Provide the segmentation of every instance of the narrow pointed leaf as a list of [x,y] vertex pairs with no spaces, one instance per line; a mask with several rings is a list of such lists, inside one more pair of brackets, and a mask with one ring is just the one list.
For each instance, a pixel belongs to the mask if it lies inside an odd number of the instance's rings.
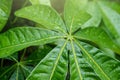
[[84,56],[86,60],[91,66],[97,74],[101,80],[119,80],[120,78],[119,74],[120,72],[120,61],[117,60],[107,56],[106,54],[105,56],[105,53],[94,47],[87,44],[83,44],[82,42],[82,44],[77,41],[76,42],[77,44],[80,48],[81,49]]
[[23,75],[21,70],[19,66],[17,67],[16,68],[16,69],[13,73],[8,80],[24,80],[24,75]]
[[112,2],[108,0],[109,1],[105,0],[107,1],[104,0],[101,2],[107,6],[120,14],[120,3],[116,1],[112,1]]
[[[74,79],[79,80],[83,80],[83,78],[81,70],[79,67],[79,65],[77,57],[74,46],[73,42],[71,40],[71,44],[73,56],[75,65],[74,69],[75,68],[74,72],[75,71],[77,73],[76,76],[73,74],[73,70],[72,72],[71,70],[72,74],[71,78]],[[72,69],[73,69],[73,68],[72,67]],[[73,76],[74,76],[74,77],[73,78]]]
[[2,30],[5,25],[7,21],[11,10],[12,2],[14,0],[7,0],[9,1],[4,0],[0,0],[0,32]]
[[119,53],[120,55],[120,49],[118,45],[113,41],[103,29],[94,27],[91,27],[83,29],[79,31],[78,31],[75,35],[78,39],[91,41],[92,42],[96,44],[101,48],[108,48],[114,51],[115,52]]
[[[82,25],[88,20],[92,17],[85,11],[80,9],[82,8],[80,5],[80,4],[84,7],[86,5],[87,1],[88,0],[83,0],[85,1],[81,0],[83,1],[79,0],[66,0],[64,14],[65,22],[67,26],[68,30],[68,31],[73,32],[80,28],[81,26]],[[84,5],[82,5],[82,1],[84,3]]]
[[[78,70],[75,63],[75,60],[77,60],[77,64],[80,66],[78,67],[81,72],[81,75],[82,79],[81,80],[83,79],[84,80],[101,80],[97,74],[95,73],[93,68],[89,65],[84,57],[84,56],[78,46],[74,44],[74,46],[73,46],[75,51],[73,52],[75,53],[72,52],[71,50],[70,59],[70,65],[71,71],[70,69],[71,73],[70,72],[71,76],[71,80],[80,80],[79,77],[78,78],[79,74],[78,76]],[[76,57],[74,57],[74,55],[72,55],[75,54]]]
[[[118,39],[118,41],[120,40],[120,14],[117,13],[117,12],[106,6],[104,4],[101,3],[99,3],[103,18],[103,19],[107,28],[112,35],[112,36],[114,36],[116,40]],[[118,42],[119,43],[119,42]]]
[[44,29],[28,27],[24,27],[22,28],[16,28],[9,30],[6,32],[0,35],[0,58],[3,57],[5,57],[13,53],[29,46],[41,45],[44,44],[52,42],[61,37],[61,36],[58,35],[58,33]]
[[85,28],[91,26],[98,27],[101,21],[101,16],[98,6],[95,2],[89,2],[87,7],[87,11],[91,16],[91,18],[87,21],[86,22],[86,23],[82,25],[82,28]]
[[65,41],[64,45],[60,46],[62,45],[56,47],[49,53],[48,54],[34,69],[27,79],[28,80],[65,80],[67,69],[67,65],[66,58],[67,60],[66,56],[67,58],[66,54],[65,45],[66,47],[66,43]]
[[44,5],[34,5],[32,6],[26,7],[19,10],[15,13],[16,15],[16,16],[28,19],[40,24],[49,29],[61,31],[63,32],[65,29],[66,31],[65,26],[61,18],[56,11],[51,8],[51,7]]

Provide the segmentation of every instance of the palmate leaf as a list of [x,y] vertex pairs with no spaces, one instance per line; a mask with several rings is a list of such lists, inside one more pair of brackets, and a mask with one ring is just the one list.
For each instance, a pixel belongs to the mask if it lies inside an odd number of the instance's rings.
[[[1,66],[0,73],[1,71],[0,76],[0,80],[25,80],[26,76],[27,78],[28,76],[34,67],[30,65],[29,67],[28,63],[29,64],[28,60],[20,61],[18,61],[18,59],[12,56],[10,57],[6,57],[12,59],[10,61],[14,63],[14,64],[9,63],[8,65],[10,66],[3,66],[5,67]],[[26,63],[27,61],[27,65]]]
[[60,45],[54,48],[41,62],[36,66],[27,79],[28,80],[60,80],[58,79],[62,80],[65,80],[67,71],[67,53],[65,47],[67,43],[67,41],[62,45]]
[[90,28],[86,28],[79,31],[75,34],[75,37],[79,38],[78,39],[91,41],[92,42],[98,45],[99,47],[104,48],[108,48],[119,54],[120,54],[120,48],[108,35],[103,29],[94,27],[88,27]]
[[2,30],[5,25],[7,21],[11,10],[12,2],[14,0],[7,0],[9,1],[4,0],[0,0],[0,32]]
[[[26,77],[29,75],[32,69],[30,70],[30,68],[27,67],[27,66],[23,66],[23,67],[19,66],[16,65],[16,68],[14,69],[14,72],[12,74],[9,75],[9,78],[7,78],[7,80],[25,80]],[[26,76],[26,75],[28,75]],[[30,67],[30,66],[29,66]],[[24,68],[23,68],[24,67]]]
[[[102,3],[99,3],[99,4],[101,11],[103,19],[107,28],[112,35],[113,36],[114,36],[117,41],[119,41],[120,39],[120,16],[117,12],[106,6]],[[119,43],[120,42],[118,42],[118,43]]]
[[101,80],[119,80],[120,78],[120,73],[119,75],[120,71],[120,67],[119,64],[120,66],[120,61],[117,60],[109,57],[106,55],[105,54],[105,53],[96,48],[85,43],[86,44],[82,43],[79,43],[79,41],[75,41],[77,45],[78,45],[81,50],[83,54],[83,56],[90,65],[94,70],[97,74]]
[[[86,3],[87,4],[87,0],[84,0],[84,1],[83,0],[81,1],[81,0],[66,0],[66,3],[65,3],[65,9],[64,9],[64,19],[65,19],[65,22],[69,32],[75,32],[76,30],[79,29],[85,22],[91,18],[91,16],[87,12],[81,9],[80,2],[83,2],[81,3],[82,6],[84,7]],[[82,3],[84,4],[83,6]]]
[[0,35],[0,58],[3,57],[7,56],[13,53],[29,46],[41,45],[52,42],[59,38],[64,37],[62,36],[61,36],[57,33],[56,32],[44,29],[37,28],[27,27],[22,27],[24,28],[20,27],[22,28],[15,28],[8,31]]
[[[119,67],[120,63],[119,61],[109,57],[103,52],[96,48],[85,43],[79,43],[79,41],[75,41],[76,43],[76,44],[71,41],[71,46],[72,48],[70,50],[71,51],[69,55],[70,55],[70,72],[70,76],[69,76],[71,80],[118,80],[120,78],[118,73],[120,72],[120,68]],[[66,75],[67,71],[67,62],[68,62],[67,58],[68,54],[66,50],[69,50],[67,49],[65,47],[66,43],[65,42],[63,46],[58,46],[51,51],[36,67],[31,73],[27,79],[28,80],[65,80]],[[113,64],[115,65],[110,65]]]
[[[71,34],[77,30],[81,27],[80,24],[84,24],[90,17],[90,16],[86,11],[82,10],[87,4],[87,0],[77,0],[71,1],[73,0],[68,0],[66,1],[65,10],[65,20],[66,26],[64,24],[62,20],[55,11],[48,6],[42,5],[35,5],[24,8],[19,11],[16,12],[16,15],[23,18],[27,18],[28,19],[36,22],[42,25],[51,30],[27,27],[23,28],[19,28],[10,30],[0,35],[0,53],[1,57],[3,57],[9,55],[26,47],[31,46],[37,45],[41,45],[55,41],[60,38],[58,45],[57,47],[56,47],[41,61],[39,63],[34,69],[31,73],[27,79],[28,80],[63,80],[67,79],[76,80],[116,80],[120,79],[120,66],[120,62],[117,60],[107,56],[106,53],[102,52],[101,50],[87,44],[83,44],[75,39],[80,39],[81,41],[86,40],[90,41],[97,44],[99,46],[103,48],[109,48],[118,53],[120,52],[119,48],[112,40],[102,29],[93,27],[83,29],[79,31],[75,34]],[[61,35],[56,32],[52,30],[56,30],[60,32],[64,32],[68,35],[65,36],[64,37],[62,33]],[[84,3],[80,9],[79,2],[83,2]],[[99,25],[99,21],[97,21],[97,25]],[[66,27],[67,26],[68,32],[67,34]],[[66,40],[65,42],[62,42],[62,40]],[[66,45],[70,43],[69,47]],[[59,45],[60,42],[61,45]],[[70,50],[70,55],[69,53]],[[113,64],[115,65],[110,65]]]
[[49,29],[60,31],[65,32],[66,29],[64,24],[59,14],[58,16],[58,13],[55,13],[57,12],[50,7],[45,5],[33,5],[31,6],[30,6],[23,8],[20,10],[16,11],[16,13],[15,14],[19,17],[25,18],[33,21],[40,24]]

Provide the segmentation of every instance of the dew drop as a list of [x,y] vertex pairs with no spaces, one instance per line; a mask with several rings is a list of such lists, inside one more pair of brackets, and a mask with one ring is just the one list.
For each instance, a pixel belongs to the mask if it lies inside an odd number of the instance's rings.
[[13,45],[14,45],[14,42],[10,43]]
[[21,42],[25,42],[25,40],[21,40]]
[[5,12],[1,9],[0,10],[0,14],[5,17],[6,16]]
[[77,25],[81,26],[83,24],[80,23]]

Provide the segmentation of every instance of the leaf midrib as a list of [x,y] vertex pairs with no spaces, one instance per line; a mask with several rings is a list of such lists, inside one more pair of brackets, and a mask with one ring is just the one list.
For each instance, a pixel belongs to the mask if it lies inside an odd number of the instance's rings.
[[95,65],[96,65],[98,69],[99,69],[101,74],[105,76],[104,77],[107,79],[105,80],[110,80],[110,79],[102,69],[95,61],[89,54],[83,47],[77,40],[75,40],[76,44],[83,50],[81,51],[85,51],[83,52],[88,56],[86,57],[90,57],[89,58],[94,64]]
[[73,43],[72,39],[71,41],[71,44],[73,53],[76,66],[79,74],[80,80],[83,80],[81,73],[81,69],[80,71],[79,66],[76,55]]
[[53,68],[52,72],[50,76],[50,79],[48,80],[52,80],[53,75],[57,65],[60,58],[63,52],[66,45],[68,41],[68,38],[66,41],[61,48],[61,49],[57,58],[55,62],[55,64]]
[[64,36],[56,36],[52,37],[41,39],[28,42],[24,42],[23,44],[14,45],[10,46],[12,45],[8,46],[4,47],[5,48],[0,48],[0,51],[5,49],[5,50],[9,48],[15,47],[23,45],[28,45],[34,43],[43,41],[48,39],[61,38],[66,37]]

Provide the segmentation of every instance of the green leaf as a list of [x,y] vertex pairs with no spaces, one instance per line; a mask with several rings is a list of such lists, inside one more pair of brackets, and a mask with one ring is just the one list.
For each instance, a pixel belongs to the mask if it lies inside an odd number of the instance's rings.
[[8,80],[8,79],[14,71],[15,69],[15,65],[10,66],[12,65],[8,66],[0,67],[0,73],[1,71],[0,75],[0,79],[3,80]]
[[77,44],[80,48],[81,49],[84,56],[86,60],[94,70],[100,78],[102,80],[119,80],[120,78],[119,74],[120,72],[120,61],[117,60],[107,56],[106,54],[105,56],[105,53],[94,47],[84,43],[85,44],[81,43],[78,43],[80,42],[76,41]]
[[26,7],[19,10],[15,13],[18,17],[20,17],[28,19],[43,25],[44,26],[49,29],[56,30],[60,31],[65,32],[66,28],[65,30],[65,26],[61,18],[58,14],[58,13],[54,11],[56,10],[54,10],[48,6],[44,5],[35,5],[27,7]]
[[[67,26],[69,32],[73,32],[80,28],[88,19],[90,19],[91,16],[85,11],[83,10],[81,10],[81,8],[80,4],[81,0],[66,0],[65,6],[64,13],[65,22]],[[84,3],[84,7],[87,2],[87,0],[82,1],[84,0],[81,1]]]
[[10,14],[12,2],[14,0],[7,0],[9,1],[4,0],[0,0],[0,32],[2,30],[6,23]]
[[[72,49],[71,50],[73,49],[73,52],[72,50],[70,56],[70,66],[71,70],[70,68],[71,74],[70,72],[71,76],[70,75],[71,79],[71,80],[100,80],[100,79],[94,71],[94,69],[89,65],[84,57],[84,56],[81,51],[77,45],[74,44],[76,43],[72,43]],[[81,77],[80,75],[81,79],[79,77],[79,76],[79,69],[80,71]],[[78,64],[78,68],[76,65],[77,64]],[[76,62],[76,64],[74,63]]]
[[61,47],[61,45],[54,48],[41,62],[36,66],[27,79],[28,80],[41,80],[39,79],[46,80],[60,80],[58,79],[62,80],[65,80],[66,76],[67,66],[66,59],[67,61],[66,56],[66,52],[65,47],[67,43],[66,41]]
[[114,10],[120,14],[120,3],[116,2],[118,1],[114,1],[110,2],[112,1],[106,1],[108,0],[104,1],[106,0],[102,1],[102,3],[103,3],[107,6]]
[[58,33],[44,29],[28,27],[24,27],[22,28],[15,28],[8,31],[0,35],[0,58],[5,57],[13,53],[29,46],[41,45],[52,42],[59,38],[64,37],[59,35],[58,34]]
[[38,4],[42,4],[51,6],[50,1],[51,0],[30,0],[30,2],[34,5]]
[[101,48],[108,48],[114,51],[114,52],[118,52],[116,53],[120,54],[120,49],[117,44],[113,41],[103,29],[94,27],[89,27],[84,29],[83,29],[79,31],[75,34],[75,37],[81,40],[87,40],[92,42],[96,44]]
[[[120,15],[115,11],[113,10],[112,9],[106,6],[103,3],[99,3],[102,14],[102,16],[106,26],[110,33],[112,34],[112,36],[114,36],[116,40],[118,39],[118,41],[120,40],[120,28],[119,27],[120,27]],[[119,42],[118,43],[119,43]]]
[[[23,64],[26,63],[26,61],[20,61],[18,62],[18,59],[15,58],[15,57],[11,56],[12,57],[11,60],[12,62],[14,62],[14,64],[13,63],[11,64],[10,60],[9,60],[10,63],[9,63],[9,66],[6,67],[6,65],[4,67],[1,67],[0,71],[2,72],[0,73],[0,78],[1,80],[24,80],[24,78],[27,78],[27,77],[30,73],[32,70],[34,68],[32,66],[27,66],[27,65],[29,62],[27,62],[27,64]],[[10,57],[7,57],[7,58],[10,58]],[[13,60],[13,58],[15,59]],[[5,62],[5,63],[7,63]],[[4,68],[5,67],[5,68]],[[5,70],[4,70],[5,69]]]
[[24,80],[24,74],[23,76],[21,69],[20,71],[20,67],[17,67],[17,68],[10,77],[9,80]]
[[86,20],[86,23],[82,25],[82,28],[85,28],[91,26],[98,27],[101,21],[101,17],[102,18],[97,4],[94,2],[89,2],[87,8],[86,8],[88,13],[91,15],[91,20],[90,18],[87,22]]
[[52,47],[47,45],[43,45],[41,46],[40,46],[36,49],[35,49],[34,53],[33,51],[31,55],[27,57],[27,60],[31,60],[31,59],[36,61],[31,62],[31,64],[38,64],[38,62],[42,60],[52,49]]

